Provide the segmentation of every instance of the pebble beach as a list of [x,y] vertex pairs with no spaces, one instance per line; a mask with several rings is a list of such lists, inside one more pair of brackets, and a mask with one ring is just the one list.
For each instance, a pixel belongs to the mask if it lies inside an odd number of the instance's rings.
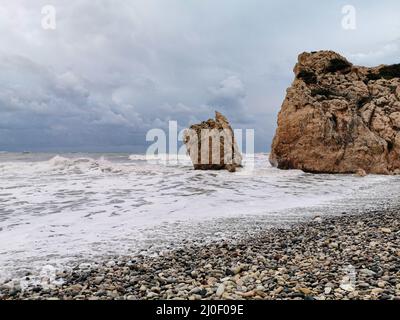
[[77,299],[105,300],[168,299],[200,300],[233,299],[267,299],[326,300],[359,299],[366,300],[375,299],[400,300],[400,211],[396,209],[389,209],[384,212],[374,211],[362,214],[346,214],[326,218],[316,217],[311,221],[303,222],[284,228],[274,228],[262,232],[257,236],[236,241],[221,241],[204,246],[191,243],[182,248],[162,253],[156,257],[140,255],[132,257],[121,257],[103,262],[95,267],[85,264],[57,274],[59,284],[29,286],[23,289],[11,282],[0,285],[0,299],[60,299],[64,300]]

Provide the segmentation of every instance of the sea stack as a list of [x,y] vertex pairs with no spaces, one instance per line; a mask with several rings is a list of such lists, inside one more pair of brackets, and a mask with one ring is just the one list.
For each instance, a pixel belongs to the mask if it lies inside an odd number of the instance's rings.
[[215,119],[210,119],[199,124],[195,124],[185,131],[184,136],[184,142],[187,148],[188,153],[194,166],[194,170],[227,170],[231,172],[235,172],[237,167],[241,167],[242,157],[235,139],[234,132],[227,119],[227,118],[217,111],[215,113]]
[[272,165],[282,169],[300,169],[306,172],[319,173],[351,173],[364,172],[368,174],[400,174],[400,65],[383,65],[371,68],[354,65],[340,55],[332,51],[320,51],[300,54],[294,70],[295,79],[289,89],[278,116],[278,126],[273,140],[270,161]]

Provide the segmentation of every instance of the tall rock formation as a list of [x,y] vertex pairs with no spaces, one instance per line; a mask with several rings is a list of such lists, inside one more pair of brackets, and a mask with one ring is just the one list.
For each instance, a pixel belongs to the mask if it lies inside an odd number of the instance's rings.
[[294,69],[295,79],[289,89],[278,116],[278,126],[273,140],[270,158],[271,164],[281,169],[300,169],[307,172],[322,173],[352,173],[361,172],[379,174],[400,174],[400,64],[370,68],[353,65],[342,56],[332,51],[321,51],[301,54]]
[[236,171],[236,168],[241,166],[242,156],[240,152],[234,136],[234,132],[225,116],[216,111],[215,115],[215,119],[210,119],[199,124],[192,125],[184,134],[184,142],[187,148],[188,153],[196,170],[221,170],[225,169],[231,172]]

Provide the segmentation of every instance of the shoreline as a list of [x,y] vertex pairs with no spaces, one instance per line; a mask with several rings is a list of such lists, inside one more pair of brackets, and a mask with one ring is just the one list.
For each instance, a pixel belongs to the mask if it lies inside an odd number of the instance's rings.
[[298,223],[287,228],[274,228],[262,231],[259,235],[237,241],[221,241],[204,246],[193,243],[182,248],[167,252],[162,256],[154,257],[144,256],[124,257],[117,260],[105,261],[95,268],[83,269],[77,266],[72,271],[62,274],[64,283],[59,285],[29,287],[25,290],[5,284],[0,287],[0,299],[129,299],[188,299],[192,300],[211,299],[293,299],[301,300],[354,299],[377,299],[400,300],[400,209],[388,209],[384,211],[374,211],[362,214],[351,214],[339,216],[318,217],[311,221]]

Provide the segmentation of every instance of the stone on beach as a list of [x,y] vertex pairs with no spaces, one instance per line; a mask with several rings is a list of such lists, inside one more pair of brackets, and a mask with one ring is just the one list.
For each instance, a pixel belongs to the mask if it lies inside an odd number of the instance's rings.
[[220,284],[217,289],[216,294],[218,297],[221,297],[225,291],[225,287],[224,284]]

